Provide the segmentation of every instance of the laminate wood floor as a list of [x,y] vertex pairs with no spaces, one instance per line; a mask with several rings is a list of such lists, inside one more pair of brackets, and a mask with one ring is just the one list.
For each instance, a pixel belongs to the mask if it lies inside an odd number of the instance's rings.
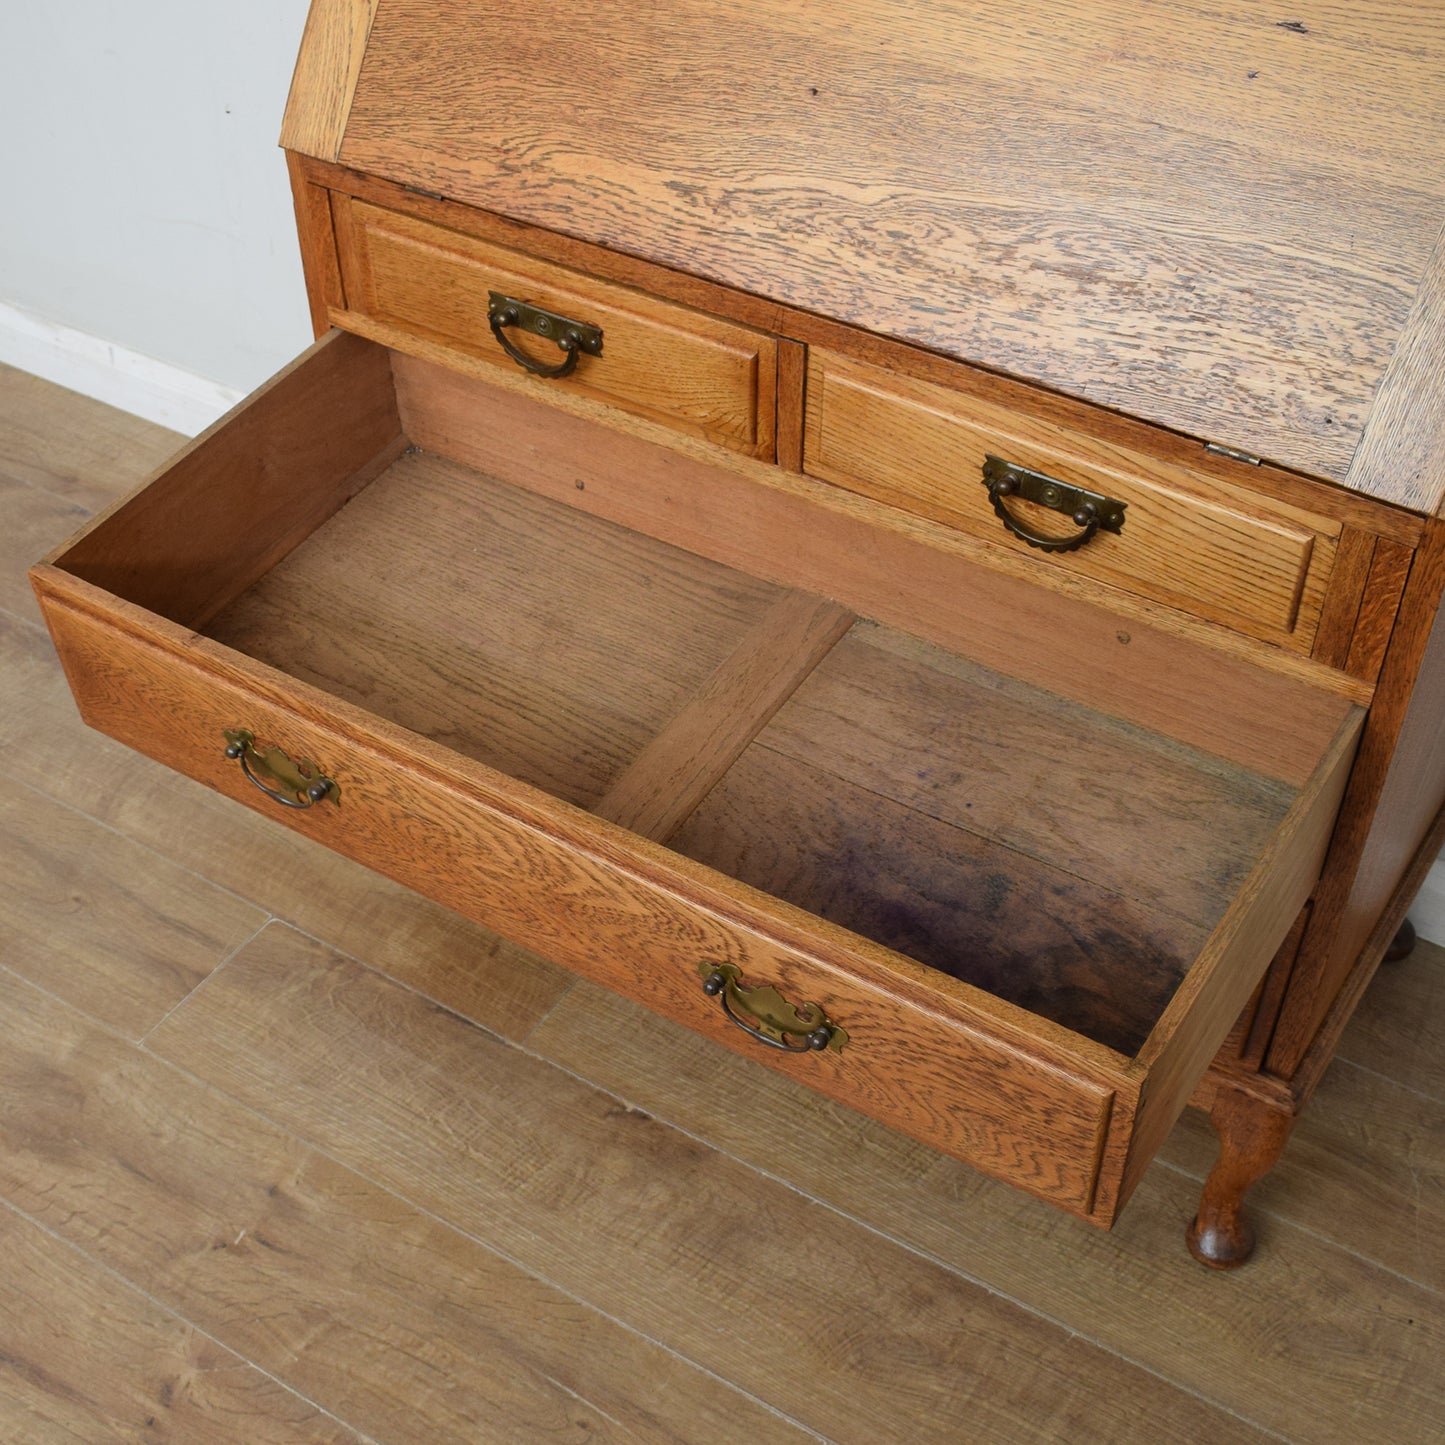
[[1379,977],[1283,1162],[1256,1192],[1261,1252],[1234,1276],[1202,1271],[1181,1238],[1213,1151],[1204,1121],[1186,1116],[1113,1233],[1097,1233],[666,1023],[88,732],[78,721],[22,578],[24,566],[169,453],[175,437],[20,373],[0,369],[0,1392],[0,1441],[735,1442],[1424,1442],[1445,1438],[1445,950],[1427,945]]

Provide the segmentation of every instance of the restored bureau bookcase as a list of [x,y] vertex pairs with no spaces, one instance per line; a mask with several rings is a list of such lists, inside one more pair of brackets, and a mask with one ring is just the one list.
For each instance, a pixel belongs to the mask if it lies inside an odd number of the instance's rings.
[[1274,1162],[1442,840],[1445,633],[1435,625],[1445,576],[1445,16],[1401,3],[1304,6],[1296,18],[1239,7],[680,0],[584,7],[443,0],[314,0],[283,128],[317,344],[32,574],[81,711],[92,725],[667,1016],[1096,1224],[1110,1225],[1184,1106],[1210,1109],[1222,1147],[1188,1240],[1206,1263],[1238,1264],[1252,1247],[1243,1194]]

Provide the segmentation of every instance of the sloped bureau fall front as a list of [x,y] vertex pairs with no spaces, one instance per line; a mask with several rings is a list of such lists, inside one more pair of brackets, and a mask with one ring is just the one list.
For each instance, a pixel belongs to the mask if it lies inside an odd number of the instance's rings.
[[[1445,141],[1401,126],[1399,87],[1429,85],[1430,61],[1396,50],[1395,89],[1334,115],[1331,145],[1296,141],[1349,49],[1341,35],[1214,15],[1191,35],[1218,63],[1161,99],[1139,67],[1165,64],[1173,39],[1136,16],[1126,63],[1108,17],[1082,6],[1065,36],[1019,33],[1006,6],[961,31],[943,6],[617,6],[597,9],[316,0],[284,125],[318,344],[32,574],[83,716],[102,730],[691,1028],[1095,1223],[1109,1225],[1190,1098],[1213,1111],[1223,1150],[1189,1239],[1206,1263],[1236,1264],[1251,1248],[1242,1194],[1275,1158],[1441,839],[1443,643],[1433,633],[1443,577],[1442,196],[1420,190],[1418,151]],[[1071,100],[1043,114],[1023,102],[1042,87]],[[1249,123],[1224,120],[1252,84]]]

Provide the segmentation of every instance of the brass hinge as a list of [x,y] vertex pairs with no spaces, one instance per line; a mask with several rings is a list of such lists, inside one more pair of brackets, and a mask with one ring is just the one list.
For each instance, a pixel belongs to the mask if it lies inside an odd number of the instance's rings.
[[1204,448],[1207,452],[1249,465],[1258,466],[1262,465],[1262,460],[1258,457],[1227,446],[1206,441]]

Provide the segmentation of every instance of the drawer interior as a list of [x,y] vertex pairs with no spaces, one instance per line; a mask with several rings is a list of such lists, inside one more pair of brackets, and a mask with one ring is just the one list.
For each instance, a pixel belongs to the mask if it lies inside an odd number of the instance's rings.
[[[1139,1052],[1314,771],[1349,706],[1291,682],[1298,707],[1276,723],[1284,745],[1261,761],[1257,732],[1242,758],[1195,746],[1192,726],[1154,727],[972,657],[962,639],[1000,625],[1000,617],[955,620],[952,647],[866,616],[841,581],[832,601],[780,579],[764,536],[746,516],[705,555],[578,507],[589,485],[565,463],[541,486],[536,453],[505,444],[518,431],[480,410],[471,422],[473,443],[444,450],[415,444],[440,433],[396,410],[386,352],[342,337],[340,374],[364,370],[382,394],[365,462],[296,467],[270,482],[258,472],[218,483],[216,467],[197,466],[193,503],[232,485],[248,524],[248,564],[218,569],[204,546],[179,543],[180,468],[103,519],[57,560],[60,567],[271,667],[569,803],[622,824],[735,879],[1131,1057]],[[1241,712],[1279,710],[1277,680]],[[1182,722],[1211,699],[1186,692],[1174,703]],[[473,465],[478,437],[495,441],[496,466]],[[735,563],[755,550],[763,576]],[[487,405],[524,405],[499,392]],[[355,439],[357,422],[334,423]]]

